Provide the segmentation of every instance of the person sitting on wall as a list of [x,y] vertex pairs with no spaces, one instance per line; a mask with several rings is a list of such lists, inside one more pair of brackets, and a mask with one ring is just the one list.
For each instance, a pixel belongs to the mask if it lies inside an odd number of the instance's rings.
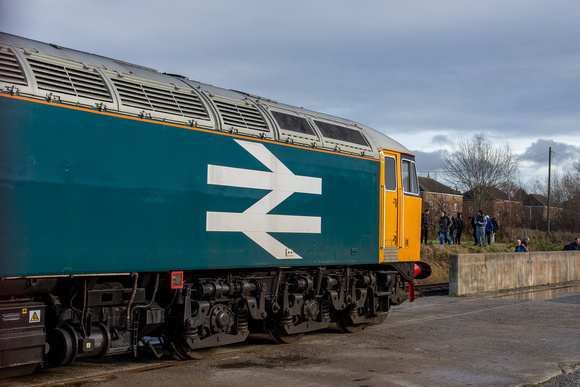
[[520,242],[522,241],[518,239],[516,242],[515,252],[529,252],[528,248]]
[[563,250],[580,250],[580,238],[575,238],[575,240],[571,243],[567,245],[565,245]]
[[527,248],[528,246],[528,244],[530,240],[530,238],[526,236],[522,241],[522,245],[526,246]]

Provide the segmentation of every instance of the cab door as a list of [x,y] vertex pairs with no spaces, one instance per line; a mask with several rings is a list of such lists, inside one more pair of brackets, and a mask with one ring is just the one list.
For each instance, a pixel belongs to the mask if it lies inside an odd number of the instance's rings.
[[380,231],[381,235],[380,256],[379,262],[398,261],[398,248],[400,240],[401,224],[402,198],[402,189],[400,185],[400,155],[396,153],[385,151],[381,151],[381,165],[380,192],[381,196],[380,211]]

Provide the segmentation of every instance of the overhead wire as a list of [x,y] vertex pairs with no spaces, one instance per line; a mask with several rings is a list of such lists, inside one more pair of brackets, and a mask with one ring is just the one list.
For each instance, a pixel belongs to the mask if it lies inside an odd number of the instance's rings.
[[563,156],[564,155],[557,153],[559,152],[552,151],[552,154],[559,156],[559,157],[572,163],[576,163],[576,162],[580,161],[580,157],[579,160],[574,160],[567,158],[569,157]]
[[[546,155],[550,152],[543,152],[545,153],[537,154],[537,155],[525,158],[518,158],[518,161],[525,161],[536,158],[542,156]],[[552,153],[554,153],[553,150]]]

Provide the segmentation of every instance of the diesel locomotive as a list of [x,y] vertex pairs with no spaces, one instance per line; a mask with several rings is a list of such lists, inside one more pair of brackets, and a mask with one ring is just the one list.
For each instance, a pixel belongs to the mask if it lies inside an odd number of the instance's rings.
[[66,365],[79,358],[145,352],[182,359],[203,358],[219,346],[243,341],[253,332],[268,332],[278,343],[292,343],[308,332],[335,324],[345,333],[383,322],[392,306],[414,297],[413,279],[428,276],[429,267],[419,262],[421,205],[414,156],[392,138],[359,123],[249,94],[213,86],[127,62],[1,33],[0,47],[0,372],[5,376],[32,372],[39,364]]

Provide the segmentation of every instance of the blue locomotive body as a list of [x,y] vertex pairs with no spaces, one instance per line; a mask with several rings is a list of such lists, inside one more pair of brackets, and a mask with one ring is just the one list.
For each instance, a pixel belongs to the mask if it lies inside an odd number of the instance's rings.
[[[378,262],[379,162],[368,158],[326,152],[282,143],[259,141],[229,134],[129,118],[65,106],[4,96],[0,98],[1,144],[0,164],[2,168],[0,189],[4,226],[0,231],[0,272],[4,277],[229,268],[328,265]],[[262,155],[277,161],[267,166],[259,159]],[[272,195],[284,198],[273,203]]]

